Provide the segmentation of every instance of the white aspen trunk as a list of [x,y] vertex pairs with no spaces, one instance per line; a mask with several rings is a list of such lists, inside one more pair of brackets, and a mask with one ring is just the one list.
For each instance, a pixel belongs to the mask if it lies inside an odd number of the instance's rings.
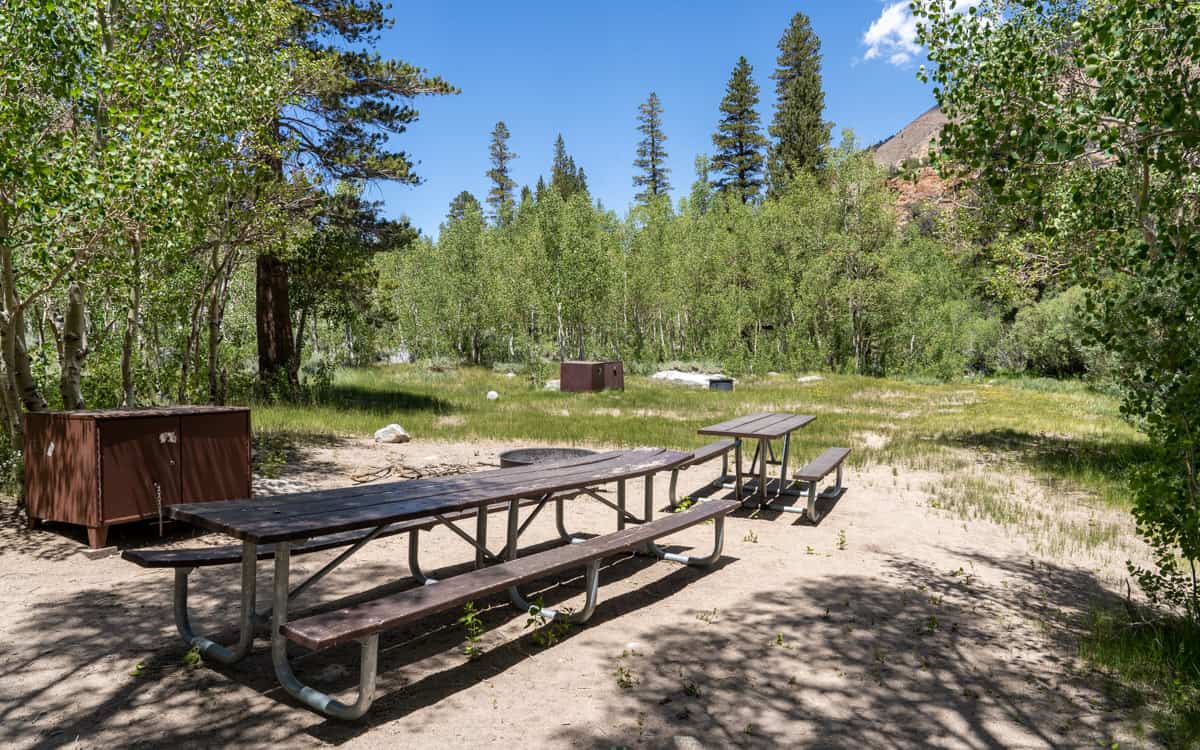
[[86,323],[86,300],[84,287],[79,281],[71,282],[68,293],[68,307],[63,326],[63,360],[61,364],[60,391],[65,409],[80,409],[84,407],[81,385],[83,362],[87,354]]
[[122,343],[121,370],[123,397],[122,406],[131,407],[136,405],[136,392],[133,369],[133,356],[139,340],[140,309],[142,285],[141,278],[141,242],[140,231],[135,228],[131,242],[132,268],[130,303],[126,316],[126,324]]

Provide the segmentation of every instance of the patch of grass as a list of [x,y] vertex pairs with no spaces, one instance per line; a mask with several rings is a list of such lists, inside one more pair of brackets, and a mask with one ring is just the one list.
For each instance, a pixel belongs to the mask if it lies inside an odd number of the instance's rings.
[[[743,379],[734,392],[715,392],[628,374],[624,391],[577,394],[534,388],[527,380],[480,368],[431,369],[421,365],[395,365],[340,370],[311,405],[257,405],[253,420],[257,436],[285,433],[299,437],[368,436],[390,421],[402,424],[418,440],[525,440],[566,444],[695,448],[709,441],[696,430],[708,424],[759,411],[788,411],[817,415],[816,421],[793,436],[793,455],[801,461],[832,445],[852,446],[851,466],[879,463],[916,469],[954,471],[971,467],[979,451],[1020,467],[1063,491],[1084,490],[1115,506],[1128,507],[1125,477],[1128,467],[1145,455],[1145,439],[1119,417],[1117,400],[1075,382],[1058,389],[1031,386],[1027,381],[965,381],[937,384],[837,375],[801,385],[791,376]],[[864,441],[863,433],[874,433],[887,440]],[[489,389],[501,394],[495,403],[485,399]],[[438,419],[453,414],[462,420]]]
[[[967,520],[986,520],[1002,526],[1016,528],[1026,533],[1039,551],[1058,556],[1083,550],[1092,550],[1115,543],[1126,533],[1126,528],[1095,516],[1085,519],[1062,513],[1060,508],[1047,506],[1039,500],[1020,496],[1013,482],[1001,482],[986,476],[959,473],[951,476],[931,487],[930,507],[947,511]],[[1052,503],[1067,503],[1062,500],[1051,500]]]
[[1105,692],[1116,710],[1134,712],[1148,718],[1168,747],[1189,748],[1200,746],[1200,626],[1174,617],[1135,622],[1127,611],[1096,609],[1091,613],[1089,633],[1080,641],[1080,654],[1103,670],[1106,681]]

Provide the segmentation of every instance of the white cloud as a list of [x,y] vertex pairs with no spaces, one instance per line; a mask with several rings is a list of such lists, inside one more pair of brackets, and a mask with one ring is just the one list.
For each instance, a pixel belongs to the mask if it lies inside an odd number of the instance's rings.
[[[907,0],[886,4],[881,14],[869,27],[863,36],[862,42],[867,48],[863,60],[882,58],[892,65],[899,66],[906,66],[922,53],[922,48],[917,42],[917,25]],[[958,12],[964,12],[971,7],[978,6],[982,0],[959,0],[954,9]]]

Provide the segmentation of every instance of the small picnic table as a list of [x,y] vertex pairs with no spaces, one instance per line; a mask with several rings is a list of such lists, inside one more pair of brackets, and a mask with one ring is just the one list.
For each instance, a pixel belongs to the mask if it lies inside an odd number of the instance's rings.
[[[171,518],[242,540],[241,638],[236,649],[228,649],[191,633],[186,614],[186,571],[181,595],[177,587],[176,612],[181,632],[191,644],[229,664],[245,656],[253,640],[254,626],[268,615],[255,612],[256,564],[270,545],[275,560],[271,617],[271,648],[276,674],[289,693],[313,707],[335,716],[335,701],[298,683],[290,668],[283,634],[289,602],[376,537],[385,536],[393,523],[434,518],[476,549],[476,566],[517,558],[519,537],[548,502],[556,500],[558,533],[567,541],[579,541],[563,528],[562,500],[569,495],[586,494],[617,510],[617,527],[622,530],[628,522],[648,525],[653,515],[652,478],[656,473],[673,470],[693,458],[691,453],[652,448],[608,452],[566,461],[418,480],[245,500],[176,505],[164,509]],[[293,589],[290,579],[290,549],[311,540],[356,530],[371,530],[338,556]],[[486,535],[489,505],[507,504],[507,545],[497,553],[489,549]],[[645,515],[639,519],[625,509],[625,481],[644,477],[647,483]],[[474,509],[477,533],[473,536],[452,522]],[[594,488],[614,481],[619,485],[616,505],[598,494]],[[660,551],[650,542],[646,549],[670,560],[697,562],[682,556]],[[529,607],[514,585],[508,589],[514,605]],[[339,709],[345,717],[361,715],[362,706]],[[374,677],[374,655],[363,666]],[[533,507],[524,520],[519,517],[521,507]],[[409,552],[415,567],[414,545]]]
[[789,458],[791,433],[815,421],[815,416],[784,413],[759,413],[736,418],[700,429],[698,434],[715,436],[730,437],[735,440],[735,485],[737,498],[742,500],[742,461],[741,440],[758,440],[751,468],[753,474],[757,462],[759,480],[758,493],[763,504],[767,504],[767,456],[770,450],[770,441],[782,438],[784,443],[780,471],[779,494],[785,494],[787,487],[787,467]]

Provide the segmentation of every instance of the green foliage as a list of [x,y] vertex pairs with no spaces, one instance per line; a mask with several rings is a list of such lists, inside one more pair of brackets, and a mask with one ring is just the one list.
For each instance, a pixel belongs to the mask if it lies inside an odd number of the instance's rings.
[[644,138],[639,142],[634,167],[641,172],[633,177],[634,186],[643,189],[636,197],[639,202],[648,203],[669,193],[670,189],[669,175],[670,169],[664,165],[668,155],[664,146],[667,137],[662,130],[662,105],[656,93],[651,92],[647,101],[639,106],[638,129]]
[[481,205],[477,198],[469,191],[463,190],[451,200],[446,217],[447,224],[452,224],[462,220],[470,213],[481,213],[482,209]]
[[763,150],[767,142],[760,129],[760,117],[757,111],[759,88],[752,78],[752,68],[744,56],[739,58],[727,86],[726,94],[720,105],[721,118],[712,140],[717,150],[711,160],[710,169],[720,175],[712,184],[720,192],[734,195],[744,203],[756,200],[763,185],[764,159]]
[[1081,286],[1074,286],[1062,293],[1019,310],[1009,335],[1010,343],[1006,349],[1017,369],[1027,369],[1055,377],[1075,377],[1104,374],[1105,368],[1104,354],[1087,333],[1085,313],[1086,292]]
[[[585,173],[583,169],[577,166],[572,156],[567,153],[564,138],[560,133],[555,140],[550,186],[565,202],[580,193],[586,197],[588,193]],[[539,200],[543,190],[539,188]]]
[[777,104],[773,121],[768,131],[775,140],[770,157],[770,179],[772,192],[782,192],[796,172],[804,170],[812,172],[822,166],[830,137],[831,123],[823,120],[824,100],[820,70],[821,61],[820,40],[812,29],[809,18],[804,13],[796,12],[778,45],[777,67],[772,76],[776,83]]
[[1137,612],[1095,610],[1091,613],[1088,631],[1079,643],[1081,655],[1104,668],[1102,687],[1110,699],[1136,718],[1147,714],[1165,747],[1180,748],[1195,747],[1200,741],[1200,649],[1200,628],[1187,618],[1146,621]]
[[1196,272],[1200,243],[1200,110],[1188,103],[1195,86],[1195,61],[1200,55],[1200,5],[1183,0],[1148,3],[1124,0],[1094,4],[1024,0],[1009,3],[987,3],[962,14],[933,1],[916,3],[921,42],[927,45],[937,68],[927,74],[949,121],[941,136],[943,155],[978,177],[974,182],[989,202],[1018,207],[1025,219],[1008,227],[1015,234],[1038,235],[1070,264],[1087,290],[1088,337],[1111,355],[1112,376],[1123,392],[1125,414],[1145,428],[1158,450],[1135,484],[1137,526],[1155,550],[1159,571],[1133,570],[1148,592],[1200,619],[1194,566],[1200,555],[1200,326],[1200,275]]
[[374,306],[397,312],[383,340],[408,349],[417,357],[446,357],[476,363],[523,362],[532,379],[556,359],[569,356],[620,357],[631,370],[651,374],[659,362],[699,361],[705,370],[726,368],[733,372],[828,369],[869,374],[904,373],[948,378],[983,366],[1000,340],[999,325],[975,296],[973,275],[942,242],[913,230],[898,232],[883,176],[849,138],[827,156],[828,172],[821,178],[801,173],[785,193],[758,206],[744,204],[733,194],[709,193],[703,179],[677,213],[664,199],[635,207],[624,222],[590,204],[583,194],[564,201],[554,189],[522,205],[508,226],[487,226],[477,210],[444,227],[436,244],[424,241],[416,251],[379,256],[381,283]]

